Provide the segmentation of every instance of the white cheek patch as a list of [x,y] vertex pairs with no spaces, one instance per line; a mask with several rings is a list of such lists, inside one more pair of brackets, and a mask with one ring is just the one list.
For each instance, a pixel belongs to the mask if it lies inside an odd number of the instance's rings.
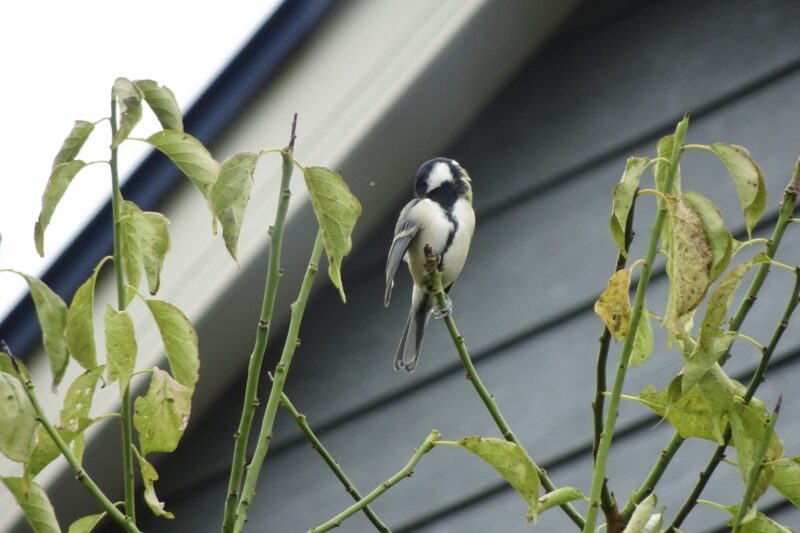
[[429,192],[437,188],[444,183],[449,181],[453,182],[453,176],[449,166],[443,162],[439,162],[434,165],[428,177],[427,192]]

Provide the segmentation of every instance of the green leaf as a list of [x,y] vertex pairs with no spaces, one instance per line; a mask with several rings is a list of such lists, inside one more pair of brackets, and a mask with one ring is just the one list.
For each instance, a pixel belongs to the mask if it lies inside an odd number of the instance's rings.
[[69,360],[65,334],[67,307],[61,298],[39,279],[20,272],[8,269],[3,271],[14,273],[24,278],[28,284],[34,304],[38,320],[42,330],[43,343],[49,359],[53,376],[53,388],[59,384],[66,370]]
[[773,471],[772,486],[779,492],[796,506],[800,508],[800,457],[795,457],[791,458],[785,458],[776,462],[772,465]]
[[320,167],[306,167],[303,172],[313,208],[320,226],[329,264],[328,272],[330,280],[339,291],[342,301],[346,300],[341,278],[341,264],[344,257],[349,254],[352,246],[351,234],[357,220],[361,213],[361,206],[357,198],[353,195],[340,175],[326,168]]
[[732,236],[725,226],[720,212],[712,202],[698,193],[694,192],[687,192],[683,194],[683,198],[697,214],[704,229],[712,251],[712,263],[710,271],[710,281],[717,279],[721,273],[726,270],[730,262],[733,246]]
[[165,503],[158,500],[154,487],[154,484],[159,478],[158,474],[154,467],[134,448],[135,453],[140,464],[143,481],[145,487],[144,492],[144,498],[147,505],[156,516],[161,516],[168,519],[173,519],[174,515],[164,509]]
[[135,367],[137,348],[133,322],[127,311],[117,311],[107,304],[104,313],[105,344],[108,363],[108,383],[112,383],[119,378],[120,384],[121,395],[127,388]]
[[623,339],[627,336],[630,324],[631,308],[629,297],[631,274],[631,269],[621,269],[613,274],[607,283],[607,287],[594,304],[594,311],[601,319],[615,339]]
[[67,311],[65,326],[65,336],[67,347],[70,353],[81,366],[88,370],[97,366],[96,355],[96,347],[94,335],[93,310],[96,279],[99,271],[106,260],[105,257],[95,268],[92,274],[77,290]]
[[44,257],[44,233],[51,220],[56,207],[74,178],[80,170],[86,166],[85,162],[78,160],[71,160],[66,162],[60,163],[54,166],[52,170],[42,197],[42,207],[34,229],[34,237],[36,250],[40,256]]
[[760,167],[751,157],[748,151],[741,146],[717,143],[710,146],[712,150],[724,165],[732,178],[744,214],[748,235],[750,235],[753,228],[762,216],[766,204],[767,196],[763,173]]
[[[753,507],[747,513],[741,524],[740,533],[795,533],[794,530],[784,527],[771,519]],[[739,504],[727,506],[712,502],[703,501],[702,503],[724,510],[731,514],[734,518],[729,521],[728,525],[732,526],[739,509]]]
[[146,303],[155,320],[161,335],[172,374],[179,383],[193,390],[198,379],[199,361],[197,333],[188,318],[175,306],[167,302],[151,299],[147,299]]
[[545,511],[554,507],[560,506],[573,501],[587,499],[578,489],[571,487],[561,487],[547,493],[538,499],[537,506],[537,514],[541,514]]
[[[644,533],[650,524],[649,523],[654,514],[655,509],[657,502],[657,498],[654,492],[640,503],[636,507],[627,525],[622,533]],[[656,513],[658,521],[661,513]],[[660,527],[654,531],[660,533]],[[654,528],[648,528],[652,531]]]
[[250,198],[251,189],[253,182],[253,174],[258,157],[257,153],[245,152],[230,156],[222,163],[218,180],[214,183],[210,193],[210,203],[215,216],[220,220],[223,230],[223,237],[227,248],[233,259],[237,261],[237,244],[245,210]]
[[[37,432],[37,438],[36,445],[29,460],[25,463],[24,474],[27,479],[32,479],[48,465],[62,454],[60,450],[44,426],[39,425]],[[85,417],[80,417],[75,431],[63,428],[55,428],[61,438],[71,449],[78,461],[82,462],[84,443],[83,432],[98,420]]]
[[35,411],[22,382],[14,376],[0,371],[0,451],[10,459],[19,462],[24,462],[28,460],[36,444],[35,436],[37,424]]
[[172,379],[168,373],[156,368],[153,372],[149,389],[146,395],[136,399],[134,409],[134,423],[139,433],[141,452],[144,456],[151,452],[171,452],[175,450],[187,426],[190,414],[192,390]]
[[165,86],[160,86],[156,81],[150,80],[137,80],[134,82],[141,91],[146,102],[156,116],[163,129],[168,130],[183,131],[183,118],[173,92]]
[[629,364],[632,366],[638,366],[645,362],[652,354],[654,344],[652,326],[650,320],[650,315],[645,301],[642,311],[642,314],[638,324],[636,335],[632,350]]
[[681,188],[681,182],[680,169],[678,168],[674,177],[673,186],[671,191],[665,191],[666,181],[669,171],[670,166],[669,161],[671,160],[674,142],[674,133],[661,138],[657,143],[657,155],[658,159],[653,170],[654,177],[657,190],[669,195],[679,195]]
[[115,148],[128,138],[130,134],[142,117],[142,105],[141,107],[142,92],[134,83],[127,79],[119,77],[115,82],[113,88],[113,93],[120,105],[121,115],[119,126],[113,139],[111,147]]
[[169,130],[163,130],[152,135],[146,139],[148,143],[168,157],[190,180],[207,199],[211,189],[220,172],[220,166],[200,141],[188,134],[181,131]]
[[644,157],[631,157],[627,161],[623,175],[619,183],[613,188],[612,211],[610,222],[610,232],[620,252],[627,258],[627,253],[625,249],[625,228],[629,212],[639,185],[641,177],[651,159]]
[[485,438],[478,436],[471,436],[458,441],[458,445],[478,456],[500,474],[524,499],[528,503],[529,509],[526,517],[529,522],[537,518],[538,498],[540,483],[537,467],[524,448],[517,444],[505,440],[493,438]]
[[170,247],[168,228],[169,220],[161,214],[156,212],[143,212],[134,202],[124,200],[121,204],[121,218],[120,222],[123,260],[129,285],[138,288],[142,265],[144,267],[150,293],[154,294],[158,291],[160,284],[160,275],[165,257]]
[[8,354],[4,352],[0,351],[0,372],[5,372],[11,375],[16,375],[16,371],[12,362],[12,357]]
[[98,523],[106,516],[106,511],[98,514],[88,515],[78,519],[71,524],[68,530],[68,533],[89,533],[94,530]]
[[0,479],[12,494],[20,506],[28,523],[35,533],[61,533],[54,510],[44,490],[34,483],[26,484],[22,478],[16,477],[2,477]]
[[67,137],[65,138],[59,151],[55,157],[52,166],[55,167],[62,163],[73,161],[77,156],[88,138],[94,129],[94,124],[90,122],[81,120],[77,120]]
[[97,384],[106,366],[100,365],[79,375],[70,386],[65,396],[63,406],[60,415],[61,428],[71,431],[76,432],[80,431],[80,424],[82,419],[88,417],[92,403]]
[[[743,479],[746,485],[753,468],[758,460],[758,453],[763,440],[768,418],[767,414],[751,405],[745,405],[741,399],[737,398],[732,405],[730,413],[730,425],[732,433],[734,446],[737,452],[737,462]],[[773,480],[773,467],[771,463],[783,457],[783,443],[773,431],[764,460],[764,464],[759,477],[753,498],[754,502],[761,496]]]

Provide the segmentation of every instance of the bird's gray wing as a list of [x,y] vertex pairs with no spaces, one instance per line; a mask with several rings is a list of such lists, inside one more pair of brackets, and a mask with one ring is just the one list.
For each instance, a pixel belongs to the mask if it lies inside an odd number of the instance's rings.
[[394,277],[399,266],[411,242],[420,230],[420,225],[411,215],[411,210],[418,202],[418,200],[412,200],[402,210],[396,225],[394,237],[388,255],[386,267],[386,283],[384,304],[388,307],[390,300]]

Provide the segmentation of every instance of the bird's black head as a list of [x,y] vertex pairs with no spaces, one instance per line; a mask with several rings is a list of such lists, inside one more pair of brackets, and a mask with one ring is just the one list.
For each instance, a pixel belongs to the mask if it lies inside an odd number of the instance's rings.
[[416,175],[415,186],[415,195],[419,198],[430,198],[446,208],[452,207],[458,198],[472,199],[471,182],[469,175],[456,161],[448,158],[439,157],[430,160],[421,165]]

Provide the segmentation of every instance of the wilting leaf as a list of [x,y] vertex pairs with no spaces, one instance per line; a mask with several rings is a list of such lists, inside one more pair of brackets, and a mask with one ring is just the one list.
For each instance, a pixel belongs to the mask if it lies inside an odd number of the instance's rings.
[[650,315],[645,301],[642,311],[642,314],[638,324],[636,335],[633,346],[630,359],[629,364],[633,366],[638,366],[645,362],[649,358],[652,353],[654,344],[652,327],[650,320]]
[[68,530],[68,533],[89,533],[94,530],[98,523],[106,516],[106,511],[98,514],[88,515],[78,519],[71,524]]
[[540,514],[545,511],[554,507],[563,505],[573,501],[587,498],[578,489],[571,487],[561,487],[559,488],[547,493],[538,499],[537,506],[537,514]]
[[720,274],[726,270],[730,262],[733,245],[732,236],[725,226],[721,215],[718,209],[710,200],[695,192],[685,192],[683,198],[698,215],[711,247],[712,257],[712,263],[710,271],[710,277],[711,281],[715,280]]
[[766,204],[767,196],[763,173],[760,167],[750,156],[749,152],[741,146],[725,144],[712,144],[711,148],[726,168],[733,180],[738,197],[744,214],[747,230],[749,235],[763,213]]
[[81,120],[77,120],[67,137],[65,138],[59,151],[55,157],[52,166],[55,167],[60,164],[74,160],[77,156],[88,138],[94,129],[94,123]]
[[[653,493],[640,503],[636,507],[627,525],[623,531],[623,533],[644,533],[649,521],[654,514],[655,507],[657,503],[657,496]],[[661,529],[659,528],[654,531],[660,533]]]
[[198,379],[199,361],[197,333],[188,318],[175,306],[167,302],[151,299],[145,301],[155,320],[161,335],[165,348],[166,356],[173,375],[179,383],[193,390]]
[[65,338],[69,352],[82,367],[88,370],[97,366],[96,357],[96,347],[94,335],[93,312],[96,279],[100,269],[107,259],[105,257],[95,268],[92,274],[77,290],[74,295],[66,315],[65,330]]
[[220,166],[200,141],[188,134],[181,131],[169,130],[163,130],[152,135],[146,139],[148,143],[168,157],[192,182],[207,199],[210,191],[220,172]]
[[19,462],[24,462],[28,460],[36,444],[35,435],[37,425],[36,414],[32,404],[26,393],[24,385],[14,376],[0,371],[0,451],[10,459]]
[[167,372],[159,369],[154,369],[149,389],[146,395],[136,399],[134,409],[134,423],[139,433],[141,452],[144,456],[151,452],[171,452],[175,450],[186,428],[190,414],[192,390],[172,379]]
[[[740,525],[740,533],[794,533],[794,530],[782,526],[757,510],[754,506],[746,514]],[[704,501],[698,501],[698,503],[703,503],[728,512],[734,517],[726,524],[733,527],[735,519],[738,513],[740,505],[736,504],[728,506],[712,502]]]
[[627,257],[627,253],[625,249],[625,231],[628,215],[640,182],[641,176],[651,160],[645,157],[631,157],[627,161],[623,175],[620,181],[613,190],[612,213],[610,220],[610,232],[620,252]]
[[158,500],[154,487],[154,484],[159,478],[158,474],[154,467],[140,454],[136,452],[137,457],[140,465],[144,486],[144,498],[147,505],[156,516],[162,516],[168,519],[173,519],[174,515],[164,509],[165,503]]
[[138,287],[142,265],[144,267],[150,293],[154,294],[158,291],[160,284],[160,275],[164,260],[170,246],[168,227],[169,222],[162,214],[155,212],[144,212],[134,203],[130,201],[123,201],[121,205],[121,235],[123,260],[128,280],[128,284],[134,287]]
[[[32,479],[48,465],[62,454],[62,453],[43,425],[39,425],[37,432],[37,438],[36,445],[29,460],[25,463],[24,472],[26,479]],[[98,420],[85,417],[79,419],[76,431],[60,428],[54,428],[66,445],[71,446],[72,452],[78,461],[82,462],[84,443],[84,431]]]
[[627,336],[630,324],[631,310],[629,297],[631,274],[631,269],[621,269],[613,274],[609,280],[607,286],[594,305],[594,311],[602,320],[613,336],[618,339],[623,339]]
[[772,483],[773,487],[796,506],[800,508],[800,458],[794,457],[792,458],[784,458],[772,464],[773,474]]
[[44,490],[34,483],[26,484],[22,478],[16,477],[2,477],[0,479],[12,494],[20,506],[28,523],[35,533],[61,533],[54,510]]
[[500,439],[471,436],[458,441],[458,445],[475,454],[499,473],[525,500],[529,506],[527,517],[529,521],[536,519],[540,484],[537,466],[522,447],[515,443]]
[[[730,425],[737,454],[736,460],[745,483],[749,480],[750,474],[758,460],[758,452],[763,441],[768,419],[767,414],[751,405],[745,405],[741,399],[736,399],[732,405],[730,415]],[[773,478],[773,468],[771,463],[783,457],[783,443],[773,431],[764,460],[764,466],[761,471],[754,495],[753,501],[757,500],[771,483]]]
[[40,256],[44,257],[44,234],[46,229],[50,222],[56,207],[74,178],[80,170],[86,166],[85,162],[78,160],[71,160],[66,162],[60,163],[54,166],[52,170],[42,197],[42,207],[34,229],[34,237],[36,250]]
[[63,406],[60,415],[61,428],[76,432],[80,431],[80,423],[82,419],[88,417],[98,381],[101,376],[105,366],[100,365],[78,376],[70,386],[65,396]]
[[233,259],[237,259],[237,245],[241,226],[253,183],[253,174],[258,157],[257,153],[245,152],[234,155],[228,158],[222,163],[218,180],[214,183],[210,193],[210,202],[215,216],[220,220],[223,230],[223,237],[227,248]]
[[141,90],[132,82],[125,78],[117,78],[113,87],[113,92],[120,105],[121,115],[117,131],[112,141],[112,148],[118,147],[130,134],[142,117],[142,108],[141,104],[142,94]]
[[306,185],[310,195],[312,206],[318,220],[321,231],[329,265],[328,272],[330,280],[339,291],[342,301],[346,300],[341,278],[341,266],[343,258],[348,255],[352,247],[351,234],[357,219],[361,213],[361,206],[357,198],[353,195],[340,175],[326,168],[320,167],[307,167],[304,172]]
[[108,364],[108,382],[112,383],[119,378],[120,384],[121,395],[127,388],[135,367],[137,348],[133,322],[127,311],[118,311],[106,304],[104,316],[105,341]]
[[156,82],[152,80],[137,80],[134,82],[141,91],[146,102],[156,116],[163,129],[168,130],[183,131],[183,118],[173,92],[165,86],[161,86]]

